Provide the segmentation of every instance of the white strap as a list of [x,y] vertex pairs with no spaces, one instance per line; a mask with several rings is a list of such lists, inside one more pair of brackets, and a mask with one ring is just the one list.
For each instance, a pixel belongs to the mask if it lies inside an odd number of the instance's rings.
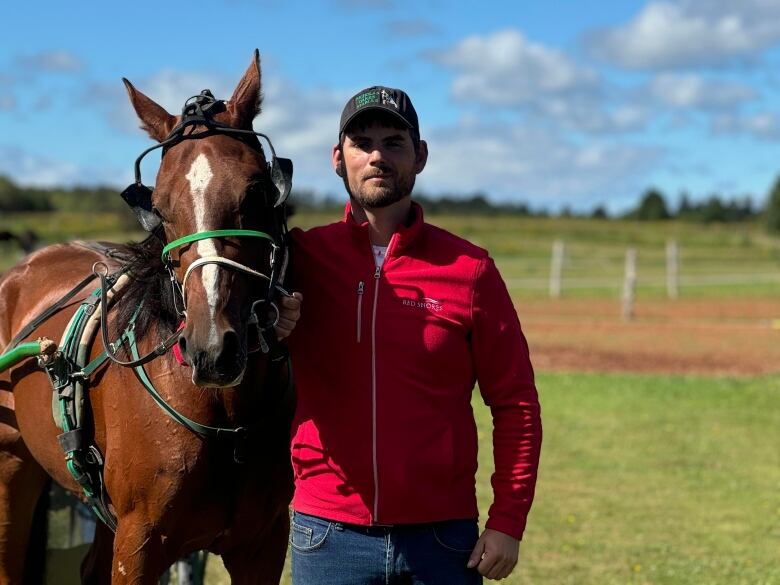
[[264,274],[232,260],[219,256],[205,256],[199,258],[192,262],[185,273],[182,283],[182,296],[186,303],[186,298],[185,294],[188,277],[195,268],[208,264],[213,264],[222,265],[266,280],[270,282],[270,277]]

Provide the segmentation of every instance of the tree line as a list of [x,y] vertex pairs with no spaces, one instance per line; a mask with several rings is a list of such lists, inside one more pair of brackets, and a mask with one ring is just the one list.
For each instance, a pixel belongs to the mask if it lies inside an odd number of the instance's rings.
[[123,212],[128,208],[116,189],[104,186],[92,187],[77,186],[68,188],[60,187],[44,188],[20,186],[6,176],[0,175],[0,212],[40,212],[63,211],[86,212]]
[[[535,209],[523,202],[492,202],[486,194],[480,192],[466,195],[453,193],[434,197],[416,190],[414,196],[430,213],[469,213],[485,215],[513,215],[533,217],[547,217],[553,215],[565,217],[585,217],[603,219],[631,219],[639,221],[661,221],[674,219],[705,223],[731,223],[761,220],[769,231],[780,233],[780,176],[768,194],[765,205],[756,205],[750,196],[727,198],[714,194],[704,200],[694,201],[686,194],[682,194],[677,205],[672,206],[660,190],[652,188],[643,193],[636,206],[625,213],[611,216],[604,205],[598,205],[588,212],[575,212],[565,206],[557,215],[543,208]],[[127,208],[118,191],[110,187],[63,187],[41,188],[20,186],[6,176],[0,175],[0,212],[36,212],[59,211],[94,212],[127,212]],[[296,190],[290,199],[299,210],[318,209],[343,205],[335,200],[318,198],[313,191]]]

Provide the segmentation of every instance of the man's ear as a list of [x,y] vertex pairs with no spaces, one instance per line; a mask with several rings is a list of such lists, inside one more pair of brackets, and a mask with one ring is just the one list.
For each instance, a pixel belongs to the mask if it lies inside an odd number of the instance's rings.
[[415,171],[418,175],[424,168],[427,162],[428,156],[428,151],[427,144],[424,140],[420,140],[416,155],[415,166]]
[[343,155],[341,147],[342,145],[338,144],[333,146],[332,151],[332,165],[334,170],[338,176],[342,177],[343,175],[342,168],[343,170]]

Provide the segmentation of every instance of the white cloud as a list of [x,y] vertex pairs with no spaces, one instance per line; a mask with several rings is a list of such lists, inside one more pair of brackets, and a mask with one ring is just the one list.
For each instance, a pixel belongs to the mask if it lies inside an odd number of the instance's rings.
[[[476,117],[452,127],[429,127],[423,137],[428,141],[431,154],[428,165],[419,178],[419,187],[430,193],[471,193],[479,191],[503,200],[522,199],[538,205],[583,200],[594,193],[603,201],[612,194],[628,192],[632,195],[644,186],[645,173],[657,163],[661,155],[660,148],[616,144],[605,141],[592,141],[582,144],[566,139],[560,132],[525,123],[488,127]],[[296,166],[295,187],[344,196],[343,185],[330,166],[330,149],[337,139],[337,125],[341,109],[352,91],[305,90],[285,80],[273,78],[266,83],[264,111],[254,124],[256,128],[271,135],[279,155],[292,157]],[[637,112],[628,107],[613,112],[615,120],[623,117],[622,124],[633,123]]]
[[681,0],[676,2],[660,1],[648,3],[633,20],[623,26],[597,31],[587,36],[586,43],[594,53],[609,62],[625,68],[650,70],[682,68],[700,66],[721,66],[755,58],[760,52],[780,41],[780,4],[775,0],[741,0],[737,2],[722,0]]
[[84,67],[83,61],[76,55],[70,52],[62,50],[55,50],[51,51],[46,51],[30,55],[25,55],[17,57],[16,62],[17,67],[26,71],[33,70],[33,73],[38,72],[76,72],[81,71]]
[[644,105],[611,103],[608,93],[618,93],[603,80],[596,71],[573,60],[562,52],[530,41],[520,32],[510,29],[483,36],[472,36],[433,56],[436,61],[454,70],[457,74],[452,85],[452,95],[459,102],[476,104],[482,107],[499,108],[524,112],[532,119],[543,118],[562,128],[589,133],[609,133],[633,131],[641,128],[648,121],[649,111]]
[[474,101],[495,106],[514,106],[534,104],[551,97],[559,97],[581,92],[591,92],[596,89],[599,79],[595,72],[574,62],[561,52],[529,41],[518,31],[509,29],[486,36],[471,36],[435,56],[439,62],[456,70],[459,74],[453,84],[453,95],[457,100]]
[[115,184],[118,174],[110,170],[89,168],[70,162],[30,153],[13,146],[0,146],[0,174],[9,176],[16,182],[23,185],[40,187],[71,186],[78,184]]
[[17,105],[17,102],[13,95],[8,94],[6,95],[0,96],[0,111],[10,111],[15,109]]
[[[519,198],[538,204],[570,202],[593,195],[604,201],[612,194],[627,192],[634,193],[643,188],[646,171],[655,165],[660,155],[659,149],[595,140],[582,144],[566,138],[560,128],[544,129],[531,121],[490,127],[476,118],[453,127],[428,128],[426,132],[431,148],[430,163],[420,178],[420,186],[432,194],[447,191],[455,193],[482,191],[494,197],[506,199]],[[282,77],[265,77],[263,113],[255,120],[255,128],[271,137],[278,155],[292,158],[295,164],[294,187],[344,197],[343,186],[331,168],[330,151],[337,138],[338,119],[343,105],[352,92],[323,88],[303,88]],[[204,87],[211,87],[219,97],[231,93],[234,82],[208,76],[167,72],[136,83],[140,90],[171,108]],[[593,117],[591,111],[579,102],[551,96],[543,107],[577,125],[627,128],[644,120],[646,113],[641,107],[630,104]],[[109,91],[110,100],[136,126],[137,122],[122,89]]]
[[536,205],[584,202],[593,197],[603,201],[619,198],[625,192],[634,193],[643,187],[647,172],[657,164],[662,152],[656,148],[591,140],[583,145],[541,128],[526,125],[485,127],[473,122],[467,122],[457,127],[436,129],[429,138],[430,156],[428,165],[420,178],[420,187],[430,193],[448,192],[464,193],[481,191],[502,200],[528,201]]
[[691,108],[712,109],[735,107],[756,97],[756,93],[753,89],[738,83],[716,80],[709,80],[695,74],[685,74],[663,73],[655,77],[650,83],[649,92],[652,97],[662,104],[676,108],[685,109]]
[[775,141],[780,140],[780,117],[777,113],[763,112],[741,116],[732,114],[724,114],[715,117],[712,122],[712,131],[718,134],[745,134],[757,138]]
[[651,118],[652,112],[646,104],[639,103],[611,106],[603,99],[598,99],[594,97],[581,97],[577,98],[555,98],[547,100],[535,105],[533,110],[535,114],[542,114],[553,120],[561,127],[568,130],[599,134],[607,134],[627,132],[641,130]]

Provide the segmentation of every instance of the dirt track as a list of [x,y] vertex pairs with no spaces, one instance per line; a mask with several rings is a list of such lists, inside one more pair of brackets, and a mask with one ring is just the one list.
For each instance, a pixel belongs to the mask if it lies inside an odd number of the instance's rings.
[[531,357],[537,371],[618,371],[747,376],[780,372],[780,298],[774,299],[724,299],[639,301],[636,308],[636,318],[631,322],[623,322],[620,317],[620,303],[615,300],[535,300],[518,303],[518,312],[531,348]]

